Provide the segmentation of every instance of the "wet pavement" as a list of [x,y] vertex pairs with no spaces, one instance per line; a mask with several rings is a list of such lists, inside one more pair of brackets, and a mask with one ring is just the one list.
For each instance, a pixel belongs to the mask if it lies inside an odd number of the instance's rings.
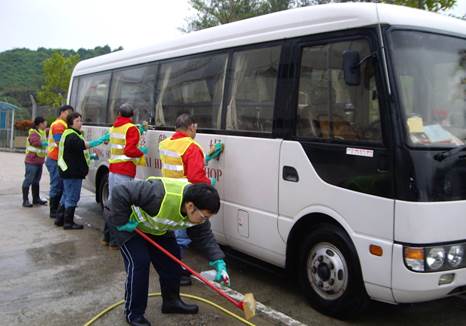
[[[113,250],[100,244],[100,230],[103,225],[100,208],[95,202],[93,193],[83,190],[77,213],[77,222],[86,225],[83,231],[66,231],[53,225],[53,221],[48,218],[48,207],[22,208],[20,190],[24,172],[23,154],[0,152],[0,222],[0,325],[83,325],[102,310],[123,299],[125,276],[122,259],[118,250]],[[427,303],[395,306],[379,303],[372,303],[367,311],[356,321],[344,322],[321,315],[310,307],[295,285],[289,280],[284,272],[261,263],[245,264],[242,256],[234,253],[227,256],[227,261],[233,289],[241,293],[252,292],[258,301],[269,307],[273,311],[261,312],[250,321],[256,325],[294,325],[290,320],[276,314],[280,312],[305,325],[397,325],[401,324],[418,325],[466,325],[466,297],[456,297]],[[164,315],[160,312],[161,301],[159,297],[149,298],[146,316],[154,325],[241,325],[242,323],[199,301],[200,311],[196,316]],[[195,280],[193,286],[182,288],[182,292],[198,296],[214,302],[242,316],[242,312]],[[122,306],[118,306],[95,322],[94,325],[125,325]],[[189,250],[185,262],[198,270],[209,269],[207,262],[199,253]],[[41,194],[43,198],[48,198],[48,175],[45,168],[41,184]],[[159,292],[157,273],[151,271],[150,292]]]

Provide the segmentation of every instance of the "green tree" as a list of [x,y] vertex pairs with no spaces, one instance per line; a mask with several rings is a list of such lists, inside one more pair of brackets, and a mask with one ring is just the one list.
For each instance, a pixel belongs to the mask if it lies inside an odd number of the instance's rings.
[[283,10],[294,7],[308,5],[316,2],[313,0],[189,0],[191,6],[196,12],[193,17],[186,19],[187,25],[183,30],[187,32],[199,30],[240,20],[256,16]]
[[199,30],[236,21],[252,17],[292,8],[335,2],[380,2],[400,5],[432,11],[436,12],[452,8],[457,2],[457,0],[190,0],[189,3],[195,12],[194,16],[186,19],[186,27],[181,29],[186,32]]
[[[441,11],[447,10],[454,7],[458,0],[382,0],[378,1],[356,0],[352,0],[350,1],[363,2],[380,2],[390,4],[394,4],[404,6],[436,12]],[[342,0],[340,1],[332,1],[335,2],[348,2],[351,0]]]
[[37,95],[39,104],[54,106],[52,107],[57,107],[65,103],[71,74],[74,67],[80,59],[79,55],[73,55],[66,57],[58,51],[55,51],[50,58],[44,61],[43,66],[43,73],[44,83],[39,91]]

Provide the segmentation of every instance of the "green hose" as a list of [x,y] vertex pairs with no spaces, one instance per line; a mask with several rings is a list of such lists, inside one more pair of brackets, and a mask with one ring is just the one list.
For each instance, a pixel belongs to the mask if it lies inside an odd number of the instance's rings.
[[[208,300],[201,297],[195,296],[193,295],[180,293],[181,297],[193,299],[210,305],[215,308],[220,310],[227,315],[236,319],[243,323],[243,324],[251,326],[256,326],[252,323],[230,311]],[[97,320],[107,313],[125,302],[121,300],[113,304],[100,312],[90,320],[83,325],[88,326],[93,324]],[[161,296],[160,291],[155,293],[149,293],[149,297]]]

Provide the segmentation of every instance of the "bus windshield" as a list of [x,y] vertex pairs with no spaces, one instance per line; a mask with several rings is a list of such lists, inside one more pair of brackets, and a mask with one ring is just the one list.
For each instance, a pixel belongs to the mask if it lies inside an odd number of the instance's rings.
[[412,146],[433,147],[445,147],[450,148],[466,144],[466,39],[418,31],[394,30],[391,39],[392,57],[400,102],[406,125],[408,143]]

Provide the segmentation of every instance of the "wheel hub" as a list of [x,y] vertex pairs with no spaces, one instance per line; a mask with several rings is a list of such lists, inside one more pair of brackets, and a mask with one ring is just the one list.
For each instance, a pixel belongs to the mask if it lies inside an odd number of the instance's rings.
[[343,294],[347,287],[348,279],[348,270],[345,258],[339,249],[330,243],[317,243],[311,250],[307,262],[307,270],[308,278],[313,289],[323,298],[327,300],[334,300],[339,298]]

